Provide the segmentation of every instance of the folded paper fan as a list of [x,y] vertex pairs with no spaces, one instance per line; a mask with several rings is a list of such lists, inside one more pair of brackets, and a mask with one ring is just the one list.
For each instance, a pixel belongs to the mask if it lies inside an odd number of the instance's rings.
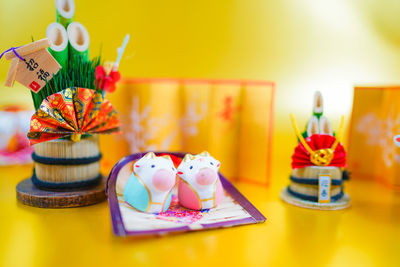
[[[334,136],[323,134],[315,134],[305,139],[305,140],[309,147],[314,151],[329,149],[332,147],[336,140]],[[292,169],[302,168],[315,165],[310,158],[310,154],[301,142],[299,145],[295,149],[295,151],[292,157]],[[333,158],[327,166],[346,167],[346,153],[341,143],[338,144],[333,152]]]
[[35,114],[31,117],[30,129],[28,136],[31,145],[47,141],[70,136],[72,141],[79,141],[82,134],[93,134],[112,133],[119,132],[120,122],[117,117],[117,113],[111,103],[107,99],[103,99],[102,93],[91,89],[81,88],[68,88],[46,98],[42,103],[40,107]]

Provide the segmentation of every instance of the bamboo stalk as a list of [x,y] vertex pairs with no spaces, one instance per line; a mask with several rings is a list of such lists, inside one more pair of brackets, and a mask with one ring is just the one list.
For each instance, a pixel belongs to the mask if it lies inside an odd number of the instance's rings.
[[57,0],[55,1],[56,7],[56,21],[66,28],[71,22],[73,22],[75,11],[75,4],[73,0]]
[[81,56],[88,61],[89,57],[89,44],[90,40],[88,32],[85,27],[81,24],[77,22],[74,22],[68,25],[67,32],[69,43],[69,50],[70,56],[73,60],[76,55],[80,55]]
[[62,68],[66,68],[67,67],[68,57],[68,38],[66,30],[61,24],[57,23],[51,23],[47,28],[46,33],[46,37],[50,40],[51,44],[51,45],[48,49],[49,51],[62,67]]

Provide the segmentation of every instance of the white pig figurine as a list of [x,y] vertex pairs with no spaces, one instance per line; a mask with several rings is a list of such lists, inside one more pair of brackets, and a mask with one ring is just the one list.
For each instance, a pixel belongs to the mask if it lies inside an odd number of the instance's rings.
[[153,152],[149,152],[139,160],[133,163],[133,171],[130,177],[126,183],[123,191],[123,195],[126,202],[136,209],[148,213],[157,213],[165,211],[169,208],[171,201],[171,191],[174,186],[176,178],[176,170],[170,156],[163,156],[157,157]]

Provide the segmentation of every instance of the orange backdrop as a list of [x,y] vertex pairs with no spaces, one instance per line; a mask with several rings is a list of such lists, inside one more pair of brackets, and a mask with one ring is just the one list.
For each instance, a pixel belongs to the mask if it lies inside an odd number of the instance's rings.
[[262,82],[231,80],[200,80],[178,79],[125,79],[121,83],[113,99],[114,106],[119,110],[123,126],[121,136],[106,137],[102,145],[104,151],[114,151],[114,154],[104,153],[103,162],[114,162],[123,155],[146,151],[182,151],[196,154],[206,150],[213,156],[221,161],[221,172],[230,179],[239,179],[265,185],[270,181],[273,121],[274,84],[270,82]]

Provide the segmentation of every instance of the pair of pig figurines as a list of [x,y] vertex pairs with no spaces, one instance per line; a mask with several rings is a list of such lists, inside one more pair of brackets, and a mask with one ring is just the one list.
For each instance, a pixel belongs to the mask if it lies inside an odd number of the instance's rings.
[[223,189],[218,174],[220,162],[212,157],[208,152],[203,152],[197,155],[186,154],[178,168],[176,169],[170,157],[166,155],[157,157],[153,152],[149,152],[139,160],[133,163],[132,173],[124,187],[123,194],[125,201],[136,209],[144,212],[153,213],[157,213],[165,211],[169,208],[172,196],[171,192],[176,182],[176,175],[178,175],[178,198],[180,205],[188,209],[199,210],[214,208],[221,202],[223,195]]

